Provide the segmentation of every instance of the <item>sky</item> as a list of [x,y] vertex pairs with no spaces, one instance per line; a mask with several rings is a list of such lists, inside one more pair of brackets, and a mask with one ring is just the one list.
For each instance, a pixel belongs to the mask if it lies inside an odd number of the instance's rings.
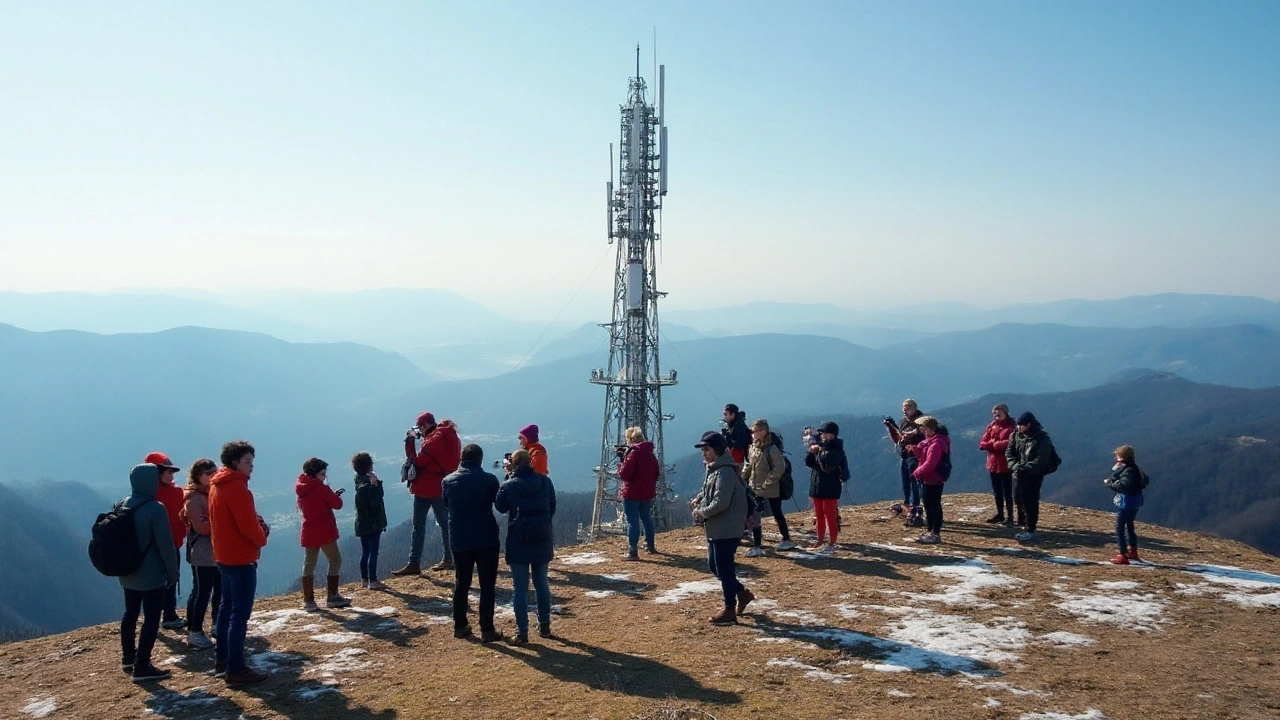
[[665,65],[670,189],[663,211],[658,276],[667,307],[693,308],[762,300],[880,307],[951,301],[988,305],[1066,298],[1109,298],[1168,291],[1280,296],[1280,2],[647,2],[402,2],[0,2],[0,289],[30,292],[158,287],[233,292],[240,288],[302,288],[334,292],[385,287],[440,287],[513,314],[538,315],[608,306],[615,251],[605,236],[604,186],[639,43],[642,74],[652,82],[655,55]]

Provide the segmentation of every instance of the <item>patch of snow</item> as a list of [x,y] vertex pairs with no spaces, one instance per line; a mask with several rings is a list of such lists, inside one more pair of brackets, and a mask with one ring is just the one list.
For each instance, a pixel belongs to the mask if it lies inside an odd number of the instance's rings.
[[585,552],[564,556],[559,558],[562,563],[569,565],[581,565],[598,564],[608,562],[607,558],[603,552]]
[[794,551],[786,551],[778,553],[778,556],[796,560],[819,560],[825,557],[811,552],[800,550],[796,550]]
[[992,708],[1001,706],[1003,704],[998,700],[992,697],[988,697],[984,699],[984,707]]
[[1132,581],[1099,581],[1092,584],[1096,587],[1103,590],[1135,590],[1141,587],[1139,583]]
[[333,673],[357,671],[377,666],[376,663],[362,659],[362,656],[367,655],[367,651],[360,648],[347,648],[335,654],[325,656],[324,661],[314,666],[312,672],[318,672],[327,677]]
[[262,672],[270,673],[277,672],[289,666],[300,665],[306,663],[307,657],[300,654],[269,651],[253,654],[249,663]]
[[980,690],[998,690],[1006,692],[1016,696],[1047,696],[1049,693],[1038,691],[1021,689],[1004,682],[995,681],[983,682],[979,683],[969,678],[965,678],[960,681],[960,685],[968,685]]
[[797,620],[801,626],[827,625],[826,621],[811,611],[806,609],[799,609],[797,610],[775,610],[770,613],[771,617],[777,617]]
[[1100,711],[1092,708],[1081,714],[1070,714],[1059,711],[1043,713],[1038,712],[1026,713],[1019,716],[1019,720],[1106,720],[1106,716]]
[[1075,595],[1063,592],[1054,592],[1063,600],[1055,606],[1085,621],[1110,625],[1142,631],[1154,631],[1168,621],[1163,615],[1168,602],[1152,594],[1139,595],[1132,593],[1127,594],[1115,593],[1111,594]]
[[295,689],[293,693],[296,698],[303,701],[308,701],[315,700],[324,695],[329,694],[341,694],[341,692],[336,686],[323,684],[313,687],[307,687]]
[[1274,592],[1265,594],[1225,593],[1222,596],[1223,599],[1244,607],[1280,607],[1280,592]]
[[249,620],[249,628],[247,633],[249,636],[264,637],[272,635],[282,631],[294,629],[289,627],[290,623],[295,620],[312,617],[306,611],[299,609],[286,609],[284,610],[266,611],[253,613]]
[[624,582],[630,579],[634,575],[631,573],[612,573],[610,574],[602,574],[600,577],[607,580],[618,582]]
[[891,689],[886,692],[887,696],[898,698],[911,698],[916,696],[912,693],[908,692],[897,689]]
[[186,695],[163,687],[149,698],[149,708],[143,714],[150,715],[155,714],[167,716],[177,715],[219,703],[223,699],[208,692],[204,686],[192,688]]
[[1280,584],[1280,576],[1273,575],[1258,571],[1247,570],[1231,566],[1206,565],[1202,564],[1191,564],[1183,568],[1188,572],[1201,575],[1207,580],[1214,583],[1232,586],[1241,589],[1256,590],[1271,589]]
[[844,603],[832,606],[835,608],[842,618],[849,619],[855,619],[863,616],[863,613],[856,609],[855,605]]
[[21,708],[21,712],[36,718],[41,718],[46,717],[52,713],[57,709],[56,699],[52,696],[38,697],[28,698],[28,704]]
[[788,667],[806,670],[804,676],[809,679],[829,681],[835,684],[841,684],[853,677],[849,675],[832,673],[800,662],[792,658],[785,659],[771,659],[765,665],[772,666]]
[[972,607],[991,607],[995,604],[980,599],[977,593],[988,588],[1013,586],[1026,583],[1023,580],[994,571],[995,566],[983,559],[971,559],[959,564],[953,565],[929,566],[921,568],[922,572],[943,578],[959,580],[958,584],[946,587],[941,593],[914,595],[915,600],[941,602],[949,606]]
[[656,604],[669,604],[678,603],[695,595],[721,591],[721,584],[718,579],[708,580],[690,581],[679,584],[674,588],[665,591],[653,600]]
[[1046,556],[1039,558],[1047,562],[1055,564],[1077,566],[1094,564],[1094,561],[1083,559],[1055,555],[1053,556]]
[[986,512],[991,509],[987,506],[966,506],[959,509],[962,512],[973,514],[981,514]]
[[870,656],[874,659],[863,663],[862,668],[884,672],[930,672],[946,675],[961,673],[973,675],[990,675],[994,671],[983,663],[972,658],[953,655],[892,640],[844,629],[830,628],[831,629],[795,630],[789,634],[838,646],[842,649],[864,657]]
[[375,608],[366,608],[353,606],[348,609],[352,612],[364,614],[371,614],[383,617],[389,617],[397,615],[399,611],[395,606],[386,606]]
[[338,632],[336,633],[327,633],[310,636],[310,639],[319,642],[334,644],[345,644],[357,641],[365,637],[362,633],[350,632]]
[[932,554],[924,551],[917,547],[898,545],[889,543],[873,542],[868,544],[869,547],[872,547],[910,554],[922,555],[927,554]]
[[612,590],[593,590],[584,592],[584,596],[596,599],[602,599],[616,594],[616,592]]
[[1020,658],[1011,651],[1024,648],[1032,638],[1024,623],[1012,618],[997,618],[986,624],[973,621],[968,616],[939,614],[925,608],[910,608],[911,612],[901,617],[889,626],[889,637],[908,646],[922,649],[943,656],[967,659],[972,662],[994,663],[1015,661]]
[[1035,638],[1039,642],[1044,642],[1052,645],[1056,647],[1083,647],[1095,644],[1095,640],[1086,636],[1063,631],[1046,633]]

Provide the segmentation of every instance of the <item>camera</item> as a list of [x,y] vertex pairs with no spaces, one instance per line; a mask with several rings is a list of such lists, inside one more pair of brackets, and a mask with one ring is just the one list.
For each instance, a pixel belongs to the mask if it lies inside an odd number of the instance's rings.
[[821,445],[821,437],[819,431],[815,428],[807,426],[803,428],[802,437],[804,442],[809,445]]
[[421,439],[423,438],[423,434],[421,430],[416,426],[412,426],[409,430],[416,438]]
[[624,444],[614,445],[614,450],[615,454],[619,459],[623,459],[630,452],[631,446]]
[[897,427],[897,422],[890,416],[884,416],[883,421],[886,426]]

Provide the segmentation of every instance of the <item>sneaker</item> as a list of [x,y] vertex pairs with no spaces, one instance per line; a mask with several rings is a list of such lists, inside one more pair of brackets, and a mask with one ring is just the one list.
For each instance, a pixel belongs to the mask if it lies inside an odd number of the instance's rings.
[[136,661],[136,656],[123,656],[121,663],[121,670],[127,674],[132,674]]
[[1030,541],[1036,539],[1036,533],[1031,531],[1025,531],[1019,533],[1015,535],[1015,539],[1021,541]]
[[140,682],[155,681],[166,679],[172,676],[171,670],[160,670],[149,663],[145,665],[136,665],[133,670],[132,677],[132,681],[136,683]]
[[622,556],[623,561],[637,561],[640,559],[637,551],[632,550]]
[[377,580],[369,580],[366,586],[367,589],[377,591],[384,591],[389,589],[387,585]]
[[349,607],[352,603],[351,599],[345,597],[340,595],[331,595],[326,598],[326,606],[330,608],[342,608]]
[[246,667],[244,670],[237,672],[227,672],[224,677],[227,686],[255,684],[267,680],[269,676]]
[[922,544],[940,544],[940,537],[937,533],[926,533],[916,540]]
[[836,549],[836,544],[828,544],[823,547],[815,551],[815,554],[826,557],[834,556]]
[[302,609],[306,612],[319,612],[319,607],[314,600],[308,600],[303,603]]
[[889,509],[895,516],[900,516],[906,511],[903,504],[896,503],[891,505]]
[[1129,559],[1126,554],[1122,553],[1118,553],[1111,559],[1110,563],[1117,565],[1129,565],[1130,563]]
[[985,522],[989,524],[1002,524],[1005,522],[1005,518],[1002,514],[998,513],[997,514],[987,519]]
[[826,543],[820,540],[816,540],[811,542],[806,545],[806,549],[812,551],[816,551],[826,545]]
[[775,549],[779,551],[787,551],[795,549],[797,547],[795,543],[789,540],[784,540],[775,546]]
[[467,625],[460,628],[455,628],[453,634],[454,638],[459,639],[463,639],[472,636],[473,632],[470,625]]
[[489,643],[501,641],[505,638],[501,632],[494,630],[483,630],[480,637],[481,643]]
[[1005,522],[1006,527],[1013,527],[1016,525],[1021,525],[1021,523],[1016,522],[1013,517],[1008,517]]
[[554,637],[551,628],[549,624],[540,624],[538,631],[539,636],[543,638],[550,638]]
[[188,633],[188,644],[193,648],[199,650],[205,650],[213,647],[213,643],[203,632],[197,631]]
[[452,560],[447,559],[441,561],[429,569],[433,571],[450,571],[454,569],[454,565]]
[[1134,561],[1141,561],[1136,548],[1130,548],[1126,554],[1127,559]]
[[186,629],[186,621],[180,617],[176,617],[163,620],[161,624],[164,629]]
[[528,643],[528,637],[527,632],[518,632],[509,640],[509,644],[514,645],[524,645]]
[[658,554],[658,551],[655,545],[651,544],[646,546],[646,551],[650,554]]
[[226,668],[225,663],[215,663],[214,668],[210,673],[212,677],[216,678],[220,678],[225,676],[226,672]]
[[765,555],[763,548],[758,546],[754,546],[749,549],[744,553],[744,557],[759,557]]

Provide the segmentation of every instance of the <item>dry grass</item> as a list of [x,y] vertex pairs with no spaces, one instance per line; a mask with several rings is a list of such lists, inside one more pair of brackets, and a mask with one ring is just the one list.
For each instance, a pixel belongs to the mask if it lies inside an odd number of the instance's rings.
[[[608,562],[584,565],[552,564],[552,590],[563,612],[552,621],[557,637],[518,647],[455,640],[444,623],[450,586],[442,576],[391,580],[391,593],[347,590],[363,608],[395,607],[395,618],[338,610],[290,621],[294,630],[250,639],[250,653],[278,652],[271,681],[240,691],[207,676],[213,653],[188,653],[173,633],[163,632],[157,662],[173,654],[175,676],[153,691],[131,684],[118,669],[118,638],[110,625],[0,647],[0,716],[26,718],[22,708],[52,697],[54,718],[134,718],[149,710],[164,718],[420,719],[425,718],[631,718],[636,720],[846,718],[1005,718],[1055,711],[1071,718],[1093,710],[1108,718],[1244,718],[1280,716],[1280,677],[1274,668],[1280,643],[1280,610],[1233,605],[1218,593],[1184,594],[1199,578],[1181,569],[1190,562],[1232,565],[1278,574],[1277,559],[1231,541],[1140,525],[1150,568],[1052,564],[1043,558],[1054,553],[1104,562],[1112,553],[1108,514],[1049,505],[1043,508],[1041,540],[1026,554],[996,552],[1014,545],[1007,531],[965,518],[964,508],[988,504],[984,496],[948,496],[949,523],[941,547],[900,549],[909,533],[874,506],[843,508],[842,550],[835,559],[797,560],[773,555],[739,562],[744,581],[763,600],[736,627],[718,628],[706,623],[718,604],[716,593],[696,595],[676,604],[655,604],[655,597],[680,583],[709,579],[698,529],[680,530],[658,538],[663,554],[624,564],[618,540],[562,549],[561,556],[602,551]],[[863,667],[883,660],[882,643],[906,621],[882,607],[926,607],[954,625],[1015,626],[1029,634],[1070,633],[1093,639],[1088,647],[1061,647],[1035,642],[1009,651],[1014,659],[975,661],[976,676],[940,671],[883,672]],[[1087,593],[1097,581],[1138,581],[1138,592],[1165,604],[1165,623],[1150,631],[1085,622],[1058,607],[1064,593]],[[940,594],[952,581],[926,570],[981,555],[1017,583],[980,589],[981,603],[953,606],[921,596]],[[795,635],[835,627],[866,634],[868,643],[849,645]],[[363,648],[355,663],[325,677],[321,662],[347,648]],[[259,612],[295,608],[296,597],[272,597],[257,602]],[[316,634],[357,632],[350,644],[321,643]],[[500,577],[499,603],[509,601],[509,577]],[[631,573],[625,581],[604,579],[603,573]],[[500,617],[499,627],[510,632],[512,620]],[[793,525],[810,518],[793,514]]]

